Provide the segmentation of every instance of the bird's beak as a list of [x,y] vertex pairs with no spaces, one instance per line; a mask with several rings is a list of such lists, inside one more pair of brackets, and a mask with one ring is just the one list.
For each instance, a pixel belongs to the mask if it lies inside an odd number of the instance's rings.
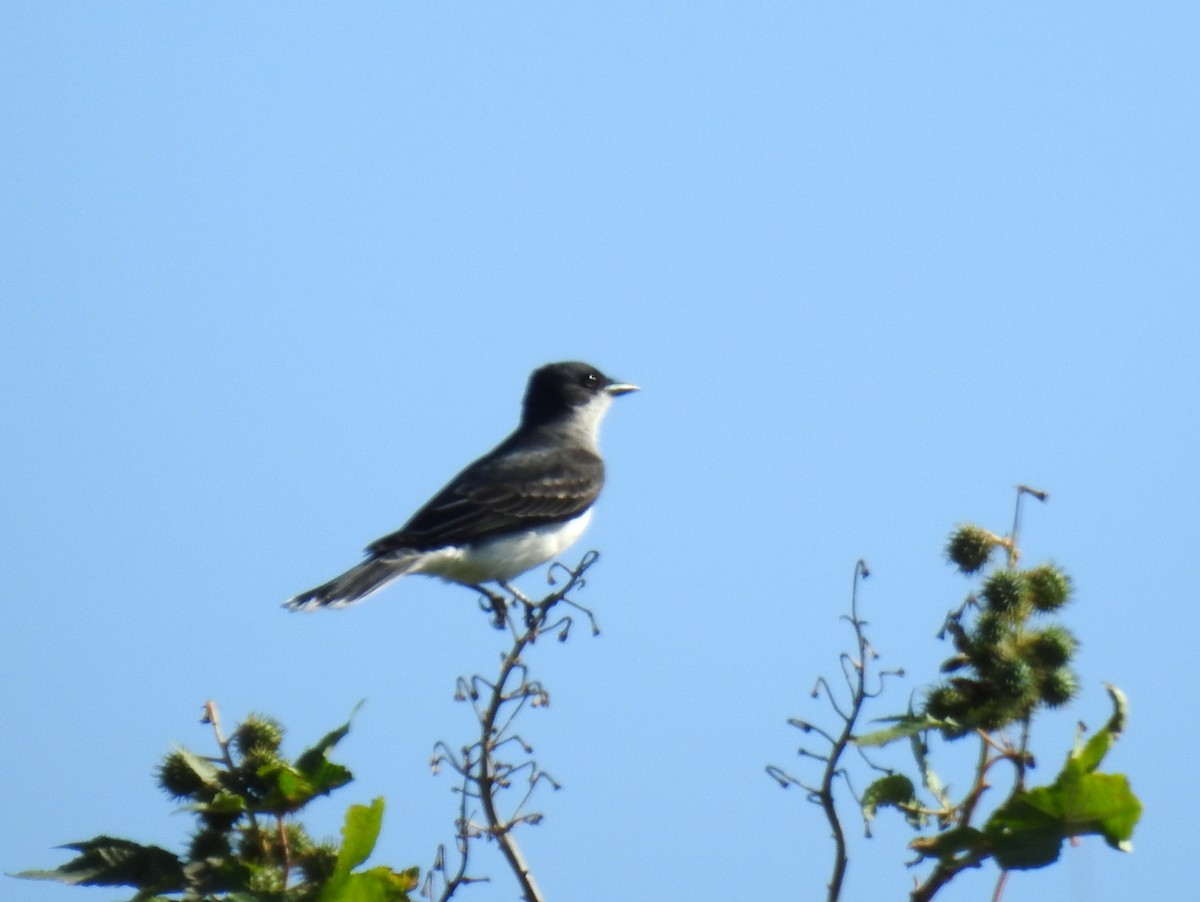
[[616,396],[621,395],[640,390],[639,386],[628,383],[620,383],[614,382],[606,386],[605,390],[609,395]]

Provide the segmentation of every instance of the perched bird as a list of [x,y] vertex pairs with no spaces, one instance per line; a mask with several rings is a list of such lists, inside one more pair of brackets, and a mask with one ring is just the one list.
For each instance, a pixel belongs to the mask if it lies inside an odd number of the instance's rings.
[[419,572],[474,587],[493,581],[502,583],[555,557],[575,542],[585,530],[604,482],[604,465],[598,449],[598,427],[614,396],[638,390],[636,385],[614,381],[590,365],[578,362],[549,363],[533,372],[528,383],[519,427],[497,447],[465,468],[398,530],[368,545],[365,560],[332,580],[286,601],[285,608],[302,611],[345,606],[367,597],[400,576]]

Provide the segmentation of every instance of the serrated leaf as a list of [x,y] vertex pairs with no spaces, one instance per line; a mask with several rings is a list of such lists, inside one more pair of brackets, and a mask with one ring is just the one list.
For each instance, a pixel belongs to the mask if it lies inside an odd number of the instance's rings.
[[353,781],[352,773],[343,766],[318,756],[313,748],[304,754],[306,769],[281,761],[265,765],[256,770],[256,776],[272,784],[257,809],[274,813],[290,813],[300,809],[316,796],[326,794]]
[[370,806],[352,805],[347,811],[342,832],[343,837],[337,860],[336,869],[348,872],[367,860],[373,850],[381,828],[384,809],[384,799],[380,797],[374,800]]
[[1061,820],[1038,805],[1026,793],[1014,797],[993,813],[985,826],[989,847],[999,866],[1004,869],[1032,869],[1047,866],[1058,859],[1065,834]]
[[1080,773],[1092,772],[1097,768],[1123,731],[1128,711],[1128,702],[1123,692],[1114,686],[1105,685],[1113,702],[1114,712],[1105,726],[1089,739],[1082,748],[1078,748],[1069,756],[1068,764]]
[[[183,868],[186,885],[193,894],[202,886],[206,900],[211,895],[228,891],[237,891],[247,886],[256,871],[262,869],[262,865],[257,865],[235,858],[207,858],[189,861]],[[142,902],[141,898],[135,898],[132,902]]]
[[255,810],[279,814],[292,813],[302,808],[317,794],[307,779],[297,772],[293,766],[285,762],[275,762],[259,767],[255,775],[269,785],[261,801],[255,806]]
[[246,801],[241,795],[223,790],[214,796],[212,800],[208,802],[187,806],[190,810],[219,814],[237,814],[246,811]]
[[[970,828],[956,828],[931,837],[922,837],[910,844],[921,856],[947,859],[966,853],[977,861],[990,854],[1003,869],[1035,869],[1053,863],[1060,855],[1062,843],[1070,837],[1094,834],[1102,836],[1109,845],[1128,852],[1132,833],[1141,813],[1141,803],[1132,792],[1125,775],[1094,772],[1124,728],[1128,708],[1123,694],[1114,687],[1108,687],[1115,711],[1105,727],[1085,743],[1079,744],[1069,755],[1053,784],[1016,793],[994,811],[981,831]],[[911,717],[900,727],[917,726]]]
[[930,762],[926,745],[923,739],[918,735],[913,735],[910,739],[913,756],[920,770],[923,785],[936,800],[941,807],[945,809],[952,807],[950,800],[943,783]]
[[[910,747],[921,774],[922,783],[944,809],[951,807],[951,803],[939,777],[933,769],[928,753],[928,747],[921,732],[917,731],[909,736]],[[913,718],[917,716],[910,696],[907,717]]]
[[[349,720],[340,727],[327,733],[314,745],[301,754],[293,764],[280,767],[276,775],[277,785],[268,802],[277,805],[282,802],[287,802],[287,810],[293,810],[315,796],[329,793],[333,790],[352,782],[354,776],[348,768],[329,760],[328,754],[349,732],[351,724]],[[351,719],[363,703],[360,702],[351,713]]]
[[325,761],[311,771],[303,773],[313,795],[324,795],[353,781],[353,776],[350,770],[342,765],[329,761]]
[[377,867],[361,873],[351,874],[345,882],[339,886],[335,894],[328,897],[322,895],[321,902],[403,902],[409,898],[407,894],[410,890],[415,889],[418,883],[418,868],[403,872],[396,872],[386,867]]
[[308,782],[293,768],[285,764],[274,764],[265,766],[259,770],[258,776],[270,780],[274,783],[273,790],[281,799],[290,802],[305,801],[312,796],[311,788]]
[[185,882],[182,865],[178,857],[161,847],[144,845],[128,840],[105,836],[99,836],[89,840],[68,844],[61,847],[83,853],[55,870],[32,870],[21,872],[14,876],[30,879],[51,880],[72,885],[99,886],[125,886],[161,892],[182,891]]
[[[373,850],[381,827],[385,801],[380,797],[374,800],[370,806],[353,805],[347,810],[342,831],[342,842],[339,848],[333,873],[325,885],[319,897],[319,902],[347,902],[360,897],[345,893],[372,892],[367,886],[371,881],[358,888],[359,881],[352,879],[363,875],[352,875],[352,870],[367,860]],[[363,896],[364,900],[375,898],[370,896]]]
[[1128,852],[1133,830],[1140,817],[1142,807],[1124,775],[1094,772],[1123,726],[1125,708],[1123,696],[1113,688],[1115,712],[1108,725],[1082,747],[1073,751],[1053,784],[1018,793],[993,813],[984,827],[998,864],[1008,869],[1030,869],[1044,866],[1058,859],[1062,842],[1069,837],[1093,834],[1102,836],[1111,847]]
[[295,767],[300,773],[308,775],[317,771],[323,762],[327,762],[329,751],[333,748],[349,733],[352,719],[363,703],[360,701],[352,711],[346,723],[324,735],[316,744],[305,751],[295,760]]
[[188,766],[197,777],[206,785],[219,790],[221,786],[220,778],[221,771],[212,760],[196,754],[181,746],[176,746],[175,752]]
[[950,721],[934,718],[927,715],[913,715],[909,714],[879,719],[875,722],[892,722],[895,726],[854,737],[853,741],[861,747],[876,747],[885,745],[897,740],[908,738],[927,730],[958,726]]

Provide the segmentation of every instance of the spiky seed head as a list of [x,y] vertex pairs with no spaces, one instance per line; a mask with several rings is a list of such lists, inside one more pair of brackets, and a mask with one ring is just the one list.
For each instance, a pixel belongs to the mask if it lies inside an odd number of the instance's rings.
[[259,749],[275,752],[279,750],[283,738],[284,730],[281,724],[272,718],[257,714],[250,714],[236,729],[232,738],[235,749],[242,755],[248,755],[253,750]]
[[1069,667],[1064,666],[1058,668],[1045,676],[1041,681],[1040,690],[1041,698],[1046,705],[1052,708],[1060,707],[1068,703],[1078,693],[1078,681],[1076,675]]
[[1013,722],[1027,717],[1031,710],[1033,702],[1028,699],[1001,698],[997,697],[979,708],[976,713],[976,724],[984,730],[992,731],[1001,730],[1010,726]]
[[1035,609],[1044,612],[1052,612],[1062,607],[1069,599],[1071,592],[1071,583],[1069,577],[1056,567],[1050,564],[1045,564],[1025,572],[1028,585],[1030,601]]
[[991,574],[984,583],[981,592],[987,610],[996,614],[1016,619],[1021,616],[1023,607],[1028,593],[1028,585],[1023,573],[1013,570],[1000,570]]
[[240,812],[202,810],[197,816],[206,829],[217,832],[230,831],[242,816]]
[[987,675],[988,680],[994,687],[998,696],[1020,704],[1031,704],[1035,701],[1036,685],[1033,669],[1023,660],[1017,657],[1003,657],[994,662]]
[[284,888],[282,875],[279,869],[273,867],[252,869],[246,884],[247,888],[253,896],[274,896],[282,892]]
[[930,690],[926,696],[924,708],[927,715],[938,719],[958,719],[967,707],[967,701],[961,691],[950,685],[939,685]]
[[963,574],[974,574],[986,565],[992,552],[996,546],[996,537],[987,531],[975,526],[969,525],[958,528],[950,537],[947,544],[947,555]]
[[1053,670],[1067,664],[1078,649],[1078,641],[1070,631],[1058,624],[1026,635],[1022,649],[1030,663],[1041,670]]
[[333,844],[323,843],[306,851],[299,859],[299,866],[306,883],[317,885],[323,885],[333,874],[336,866],[337,858],[337,849]]
[[1001,643],[1010,633],[1011,625],[1004,617],[990,610],[986,610],[981,612],[975,623],[973,633],[974,645],[993,648]]
[[206,859],[224,859],[232,856],[232,850],[227,833],[210,829],[203,829],[192,836],[189,846],[189,856],[192,861],[200,861]]
[[275,785],[271,777],[259,775],[261,770],[280,764],[282,760],[274,750],[262,747],[253,747],[245,754],[235,771],[233,787],[238,793],[259,801],[268,794]]
[[285,834],[289,851],[294,855],[305,855],[314,848],[314,843],[302,824],[290,821],[285,825]]
[[211,796],[212,789],[206,785],[203,779],[193,768],[187,757],[182,752],[176,751],[168,754],[156,771],[159,785],[167,794],[176,799],[194,799],[202,801]]
[[256,866],[260,866],[270,863],[277,840],[273,831],[256,830],[247,826],[238,832],[237,856],[243,861]]
[[952,683],[936,686],[927,693],[924,704],[924,710],[927,715],[936,719],[951,722],[939,728],[942,737],[949,742],[969,734],[973,728],[970,722],[971,705],[969,700],[962,690],[962,686],[969,682],[956,677]]

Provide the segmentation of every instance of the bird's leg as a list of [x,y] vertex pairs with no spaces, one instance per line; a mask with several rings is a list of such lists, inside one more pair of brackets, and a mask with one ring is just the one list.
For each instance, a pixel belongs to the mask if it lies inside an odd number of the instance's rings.
[[502,580],[497,580],[498,585],[507,592],[514,598],[528,607],[534,603],[519,590],[506,581]]

